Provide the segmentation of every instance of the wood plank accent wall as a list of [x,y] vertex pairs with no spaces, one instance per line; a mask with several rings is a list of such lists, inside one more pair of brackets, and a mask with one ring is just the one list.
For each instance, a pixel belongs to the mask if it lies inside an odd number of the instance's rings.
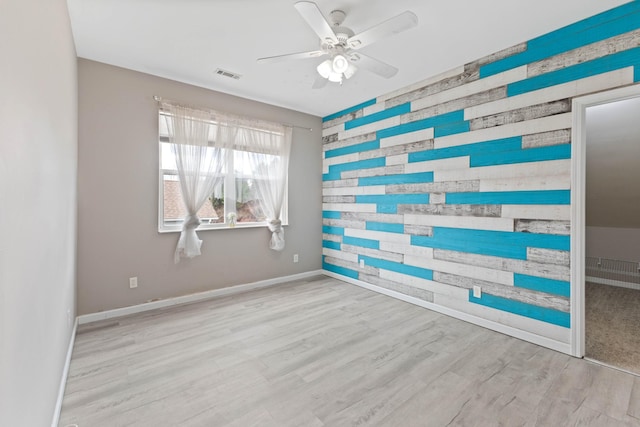
[[[435,77],[329,116],[323,119],[323,267],[327,271],[388,289],[453,310],[496,322],[564,344],[570,343],[570,239],[571,101],[574,97],[636,83],[640,78],[640,1],[632,2],[460,67]],[[482,288],[481,298],[473,297],[473,286]]]

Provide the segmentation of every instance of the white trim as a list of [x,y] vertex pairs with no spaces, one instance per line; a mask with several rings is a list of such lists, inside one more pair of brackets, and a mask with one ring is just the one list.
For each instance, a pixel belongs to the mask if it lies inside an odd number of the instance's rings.
[[517,338],[563,353],[570,354],[571,349],[569,344],[564,343],[542,336],[515,328],[496,322],[462,312],[400,293],[358,280],[350,278],[326,270],[322,272],[328,276],[369,290],[395,298],[454,318],[455,318],[489,329]]
[[312,277],[323,274],[323,270],[314,270],[308,272],[268,279],[251,283],[226,287],[182,296],[144,303],[132,306],[78,316],[78,322],[80,325],[102,320],[115,318],[124,316],[172,306],[215,298],[221,296],[236,294],[271,286],[277,285],[283,283]]
[[573,99],[572,106],[573,120],[572,124],[571,193],[571,330],[571,355],[583,358],[585,349],[585,315],[584,311],[585,275],[585,190],[586,168],[586,109],[589,107],[632,98],[640,96],[640,85],[636,84],[612,90],[597,93]]
[[53,427],[57,427],[59,423],[59,420],[61,412],[64,394],[70,366],[73,349],[75,341],[76,333],[79,322],[76,317],[69,342],[66,358],[63,370],[59,387],[58,395],[56,403],[54,410],[53,419],[51,425]]

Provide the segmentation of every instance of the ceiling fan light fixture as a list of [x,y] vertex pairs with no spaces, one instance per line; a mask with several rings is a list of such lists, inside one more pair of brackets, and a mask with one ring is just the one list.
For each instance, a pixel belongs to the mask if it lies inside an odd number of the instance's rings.
[[341,84],[342,82],[342,76],[344,76],[340,73],[331,72],[328,77],[328,80],[332,82],[339,83]]
[[317,68],[319,75],[326,79],[328,79],[333,72],[332,63],[331,59],[326,59],[328,60],[323,61]]
[[356,68],[353,64],[349,63],[347,70],[343,73],[345,78],[349,79],[350,78],[354,75],[357,70],[357,66]]
[[349,63],[346,57],[340,54],[337,54],[333,59],[332,65],[333,69],[334,72],[339,73],[341,74],[346,72],[349,66]]

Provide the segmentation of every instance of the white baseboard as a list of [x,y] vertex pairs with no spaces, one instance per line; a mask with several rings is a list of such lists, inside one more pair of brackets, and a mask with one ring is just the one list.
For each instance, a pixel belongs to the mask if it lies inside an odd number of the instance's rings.
[[508,326],[500,323],[429,302],[391,290],[324,270],[323,273],[328,276],[354,285],[398,299],[433,311],[455,318],[520,339],[557,351],[571,355],[571,345],[526,331]]
[[72,330],[65,362],[61,378],[59,389],[58,396],[54,410],[53,420],[51,426],[53,427],[57,427],[59,423],[59,419],[61,411],[65,389],[69,371],[72,354],[75,341],[76,333],[78,325],[78,318],[75,319],[74,325]]
[[78,323],[80,325],[107,319],[115,318],[156,309],[161,308],[210,299],[216,297],[235,294],[297,280],[300,280],[311,277],[324,274],[323,270],[312,271],[269,279],[251,283],[233,286],[176,297],[154,301],[126,307],[94,313],[78,316]]

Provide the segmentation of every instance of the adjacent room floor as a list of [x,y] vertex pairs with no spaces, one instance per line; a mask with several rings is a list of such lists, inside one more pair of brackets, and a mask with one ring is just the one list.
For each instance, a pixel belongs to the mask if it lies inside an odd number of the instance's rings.
[[613,366],[633,372],[640,375],[640,291],[622,287],[591,283],[586,283],[585,317],[586,325],[586,349],[585,356]]
[[323,276],[312,279],[196,303],[85,325],[78,331],[59,425],[100,426],[414,426],[640,426],[640,377],[572,357]]

